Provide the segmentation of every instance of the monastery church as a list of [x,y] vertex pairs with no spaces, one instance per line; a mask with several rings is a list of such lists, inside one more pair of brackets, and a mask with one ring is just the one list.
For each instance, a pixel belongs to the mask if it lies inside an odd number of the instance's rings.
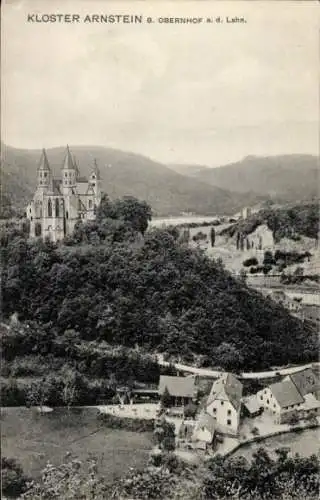
[[89,179],[80,176],[79,169],[75,159],[70,153],[69,146],[67,148],[61,171],[61,179],[55,179],[52,172],[45,149],[43,149],[37,172],[37,187],[33,199],[27,208],[27,217],[30,221],[30,237],[37,237],[48,238],[54,242],[62,239],[67,235],[72,234],[76,223],[80,220],[95,220],[96,209],[101,201],[101,181],[99,169],[95,160]]

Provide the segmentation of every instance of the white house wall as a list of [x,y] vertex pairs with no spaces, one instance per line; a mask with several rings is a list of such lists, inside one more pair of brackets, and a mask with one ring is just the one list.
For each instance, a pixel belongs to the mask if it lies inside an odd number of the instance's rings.
[[208,406],[206,410],[216,421],[217,425],[217,430],[224,433],[237,434],[238,432],[240,417],[240,411],[238,412],[232,405],[229,401],[223,401],[218,399],[211,402]]

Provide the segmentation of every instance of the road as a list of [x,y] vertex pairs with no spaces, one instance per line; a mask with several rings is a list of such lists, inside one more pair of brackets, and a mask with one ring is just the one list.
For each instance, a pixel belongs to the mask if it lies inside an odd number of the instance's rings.
[[[279,375],[283,375],[283,376],[291,374],[313,366],[320,366],[320,362],[316,362],[287,368],[282,368],[275,370],[260,372],[244,372],[238,375],[240,379],[255,380],[269,378],[274,378]],[[174,366],[177,370],[205,377],[217,378],[225,372],[218,370],[212,370],[204,368],[198,368],[191,366],[178,363],[171,364],[162,360],[161,357],[158,357],[158,363],[162,366]]]

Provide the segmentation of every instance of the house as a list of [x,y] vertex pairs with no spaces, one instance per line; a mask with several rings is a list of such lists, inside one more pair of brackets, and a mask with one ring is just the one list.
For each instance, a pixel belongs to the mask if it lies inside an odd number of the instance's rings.
[[317,325],[319,325],[320,321],[320,308],[318,305],[314,304],[302,304],[300,312],[300,315],[303,321],[309,321]]
[[276,423],[284,423],[289,421],[295,413],[299,419],[307,418],[312,414],[320,414],[320,402],[318,398],[320,385],[318,376],[310,369],[306,369],[287,376],[283,381],[270,385],[257,393],[257,397],[260,405],[267,411],[273,415]]
[[294,313],[298,314],[301,310],[301,299],[297,297],[289,297],[284,291],[280,290],[274,290],[268,293],[271,299],[280,304],[291,312]]
[[302,396],[306,396],[308,394],[312,394],[318,399],[319,399],[318,395],[320,390],[320,380],[319,376],[315,371],[310,368],[305,369],[294,373],[288,376],[293,382]]
[[202,412],[199,416],[199,418],[196,423],[194,429],[192,436],[192,440],[194,448],[205,450],[214,444],[213,443],[216,431],[216,422],[214,418],[206,412]]
[[259,403],[257,396],[255,394],[250,396],[243,398],[242,403],[242,412],[243,416],[252,417],[250,418],[260,415],[262,411],[262,409]]
[[195,381],[194,377],[188,377],[166,376],[160,376],[158,391],[161,398],[166,390],[171,397],[171,406],[184,406],[192,402],[196,397],[197,393],[196,388]]
[[75,159],[67,146],[65,157],[62,166],[60,179],[54,177],[54,172],[49,162],[46,151],[43,149],[37,170],[37,186],[33,198],[26,209],[26,215],[30,222],[30,238],[36,238],[49,239],[55,242],[72,233],[76,224],[80,220],[88,221],[96,218],[96,210],[101,201],[101,181],[99,168],[95,160],[89,178],[82,177]]
[[240,419],[241,403],[243,386],[239,380],[235,376],[230,373],[226,373],[214,382],[206,404],[206,412],[215,420],[217,432],[224,434],[233,436],[238,434]]
[[250,216],[252,212],[250,207],[244,207],[241,212],[241,215],[242,219],[246,220]]

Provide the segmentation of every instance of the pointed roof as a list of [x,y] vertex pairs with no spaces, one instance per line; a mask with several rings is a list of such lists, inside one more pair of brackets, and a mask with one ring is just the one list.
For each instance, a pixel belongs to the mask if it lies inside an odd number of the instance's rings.
[[92,173],[95,173],[98,180],[99,178],[100,180],[100,172],[97,162],[96,157],[94,160],[93,170],[92,168]]
[[216,428],[216,422],[213,417],[204,411],[202,411],[199,416],[199,418],[196,424],[196,430],[198,430],[204,427],[205,428],[213,435],[215,434]]
[[51,171],[49,163],[46,152],[47,151],[43,148],[40,160],[38,167],[38,171],[43,170],[47,171]]
[[77,167],[75,167],[73,159],[69,149],[69,146],[67,145],[66,153],[63,164],[62,169],[74,169]]
[[213,383],[212,388],[207,401],[207,405],[211,404],[216,399],[224,401],[229,401],[236,410],[240,409],[242,395],[243,385],[233,374],[229,373],[225,373]]
[[274,396],[281,408],[297,404],[301,404],[305,401],[294,384],[291,379],[289,379],[274,384],[270,384],[269,388]]
[[76,171],[77,177],[81,174],[80,173],[77,160],[76,159],[75,155],[73,155],[73,161],[74,167]]
[[320,390],[320,382],[319,378],[314,371],[309,368],[290,374],[290,378],[295,385],[301,395],[304,396],[309,393],[315,392]]

